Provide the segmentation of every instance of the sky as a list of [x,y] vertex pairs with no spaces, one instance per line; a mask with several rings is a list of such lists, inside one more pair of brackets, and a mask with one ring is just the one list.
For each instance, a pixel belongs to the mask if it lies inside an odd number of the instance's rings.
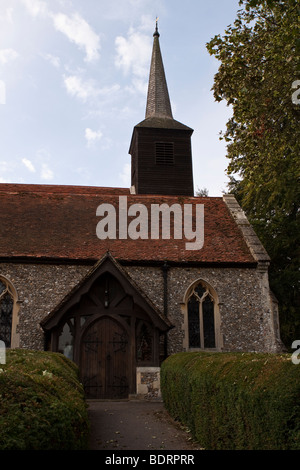
[[0,183],[50,184],[113,187],[130,187],[130,156],[128,152],[134,126],[145,118],[147,90],[156,16],[160,34],[160,43],[174,118],[193,129],[192,146],[195,190],[206,188],[210,196],[219,196],[228,191],[226,144],[219,140],[219,132],[226,129],[226,123],[231,115],[231,109],[224,103],[215,102],[211,88],[220,63],[206,51],[206,43],[217,34],[223,35],[227,26],[233,23],[239,8],[237,0],[0,0]]

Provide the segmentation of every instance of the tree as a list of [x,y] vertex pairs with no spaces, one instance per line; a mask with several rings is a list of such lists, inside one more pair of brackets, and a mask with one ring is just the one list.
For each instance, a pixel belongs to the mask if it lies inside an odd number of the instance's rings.
[[203,188],[201,189],[197,188],[196,195],[198,197],[208,197],[209,193],[208,189],[207,188]]
[[222,62],[214,79],[213,90],[216,101],[225,100],[232,108],[233,113],[226,125],[226,131],[220,133],[220,138],[227,142],[227,155],[229,162],[227,172],[230,178],[229,189],[237,198],[250,220],[272,259],[270,269],[270,284],[279,302],[282,340],[288,348],[295,339],[300,339],[300,295],[299,291],[300,241],[299,211],[300,203],[300,105],[293,94],[292,85],[297,88],[300,78],[299,59],[300,39],[299,23],[300,7],[298,0],[242,0],[238,3],[243,7],[238,12],[234,24],[228,27],[223,37],[216,35],[207,45],[208,52]]

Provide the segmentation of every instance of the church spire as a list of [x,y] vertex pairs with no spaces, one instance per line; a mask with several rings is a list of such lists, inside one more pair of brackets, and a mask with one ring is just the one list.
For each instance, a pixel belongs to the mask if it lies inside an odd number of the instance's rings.
[[135,194],[169,195],[184,196],[194,196],[191,142],[192,129],[185,125],[173,119],[169,95],[159,43],[159,35],[157,21],[154,36],[145,119],[134,127],[129,152],[131,156],[131,191]]
[[158,31],[158,19],[156,19],[156,28],[153,36],[154,38],[149,80],[146,113],[146,119],[150,117],[156,117],[173,119],[172,111],[165,74],[159,41],[160,35]]

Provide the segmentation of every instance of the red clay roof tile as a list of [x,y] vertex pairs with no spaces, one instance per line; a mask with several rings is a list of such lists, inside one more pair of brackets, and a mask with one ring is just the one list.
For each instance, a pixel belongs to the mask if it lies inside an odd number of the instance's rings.
[[[108,250],[118,260],[123,262],[154,261],[217,263],[255,263],[235,222],[222,198],[214,197],[192,197],[131,195],[128,189],[120,188],[106,188],[71,186],[41,185],[0,184],[0,258],[31,257],[53,259],[88,260],[99,260]],[[173,239],[167,240],[130,240],[99,240],[96,234],[96,227],[101,217],[96,217],[96,209],[100,204],[107,203],[117,208],[120,195],[127,196],[127,205],[142,203],[150,210],[150,205],[166,203],[170,206],[175,203],[184,204],[204,204],[204,247],[196,251],[186,250],[186,239],[178,240]]]

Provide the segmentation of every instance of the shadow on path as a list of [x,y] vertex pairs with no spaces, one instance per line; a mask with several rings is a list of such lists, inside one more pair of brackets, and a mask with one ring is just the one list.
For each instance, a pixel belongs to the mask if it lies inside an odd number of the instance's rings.
[[189,433],[179,424],[172,419],[166,411],[162,402],[153,402],[136,400],[124,401],[98,401],[88,400],[88,409],[91,426],[90,450],[191,450],[201,450],[200,446],[192,441]]

